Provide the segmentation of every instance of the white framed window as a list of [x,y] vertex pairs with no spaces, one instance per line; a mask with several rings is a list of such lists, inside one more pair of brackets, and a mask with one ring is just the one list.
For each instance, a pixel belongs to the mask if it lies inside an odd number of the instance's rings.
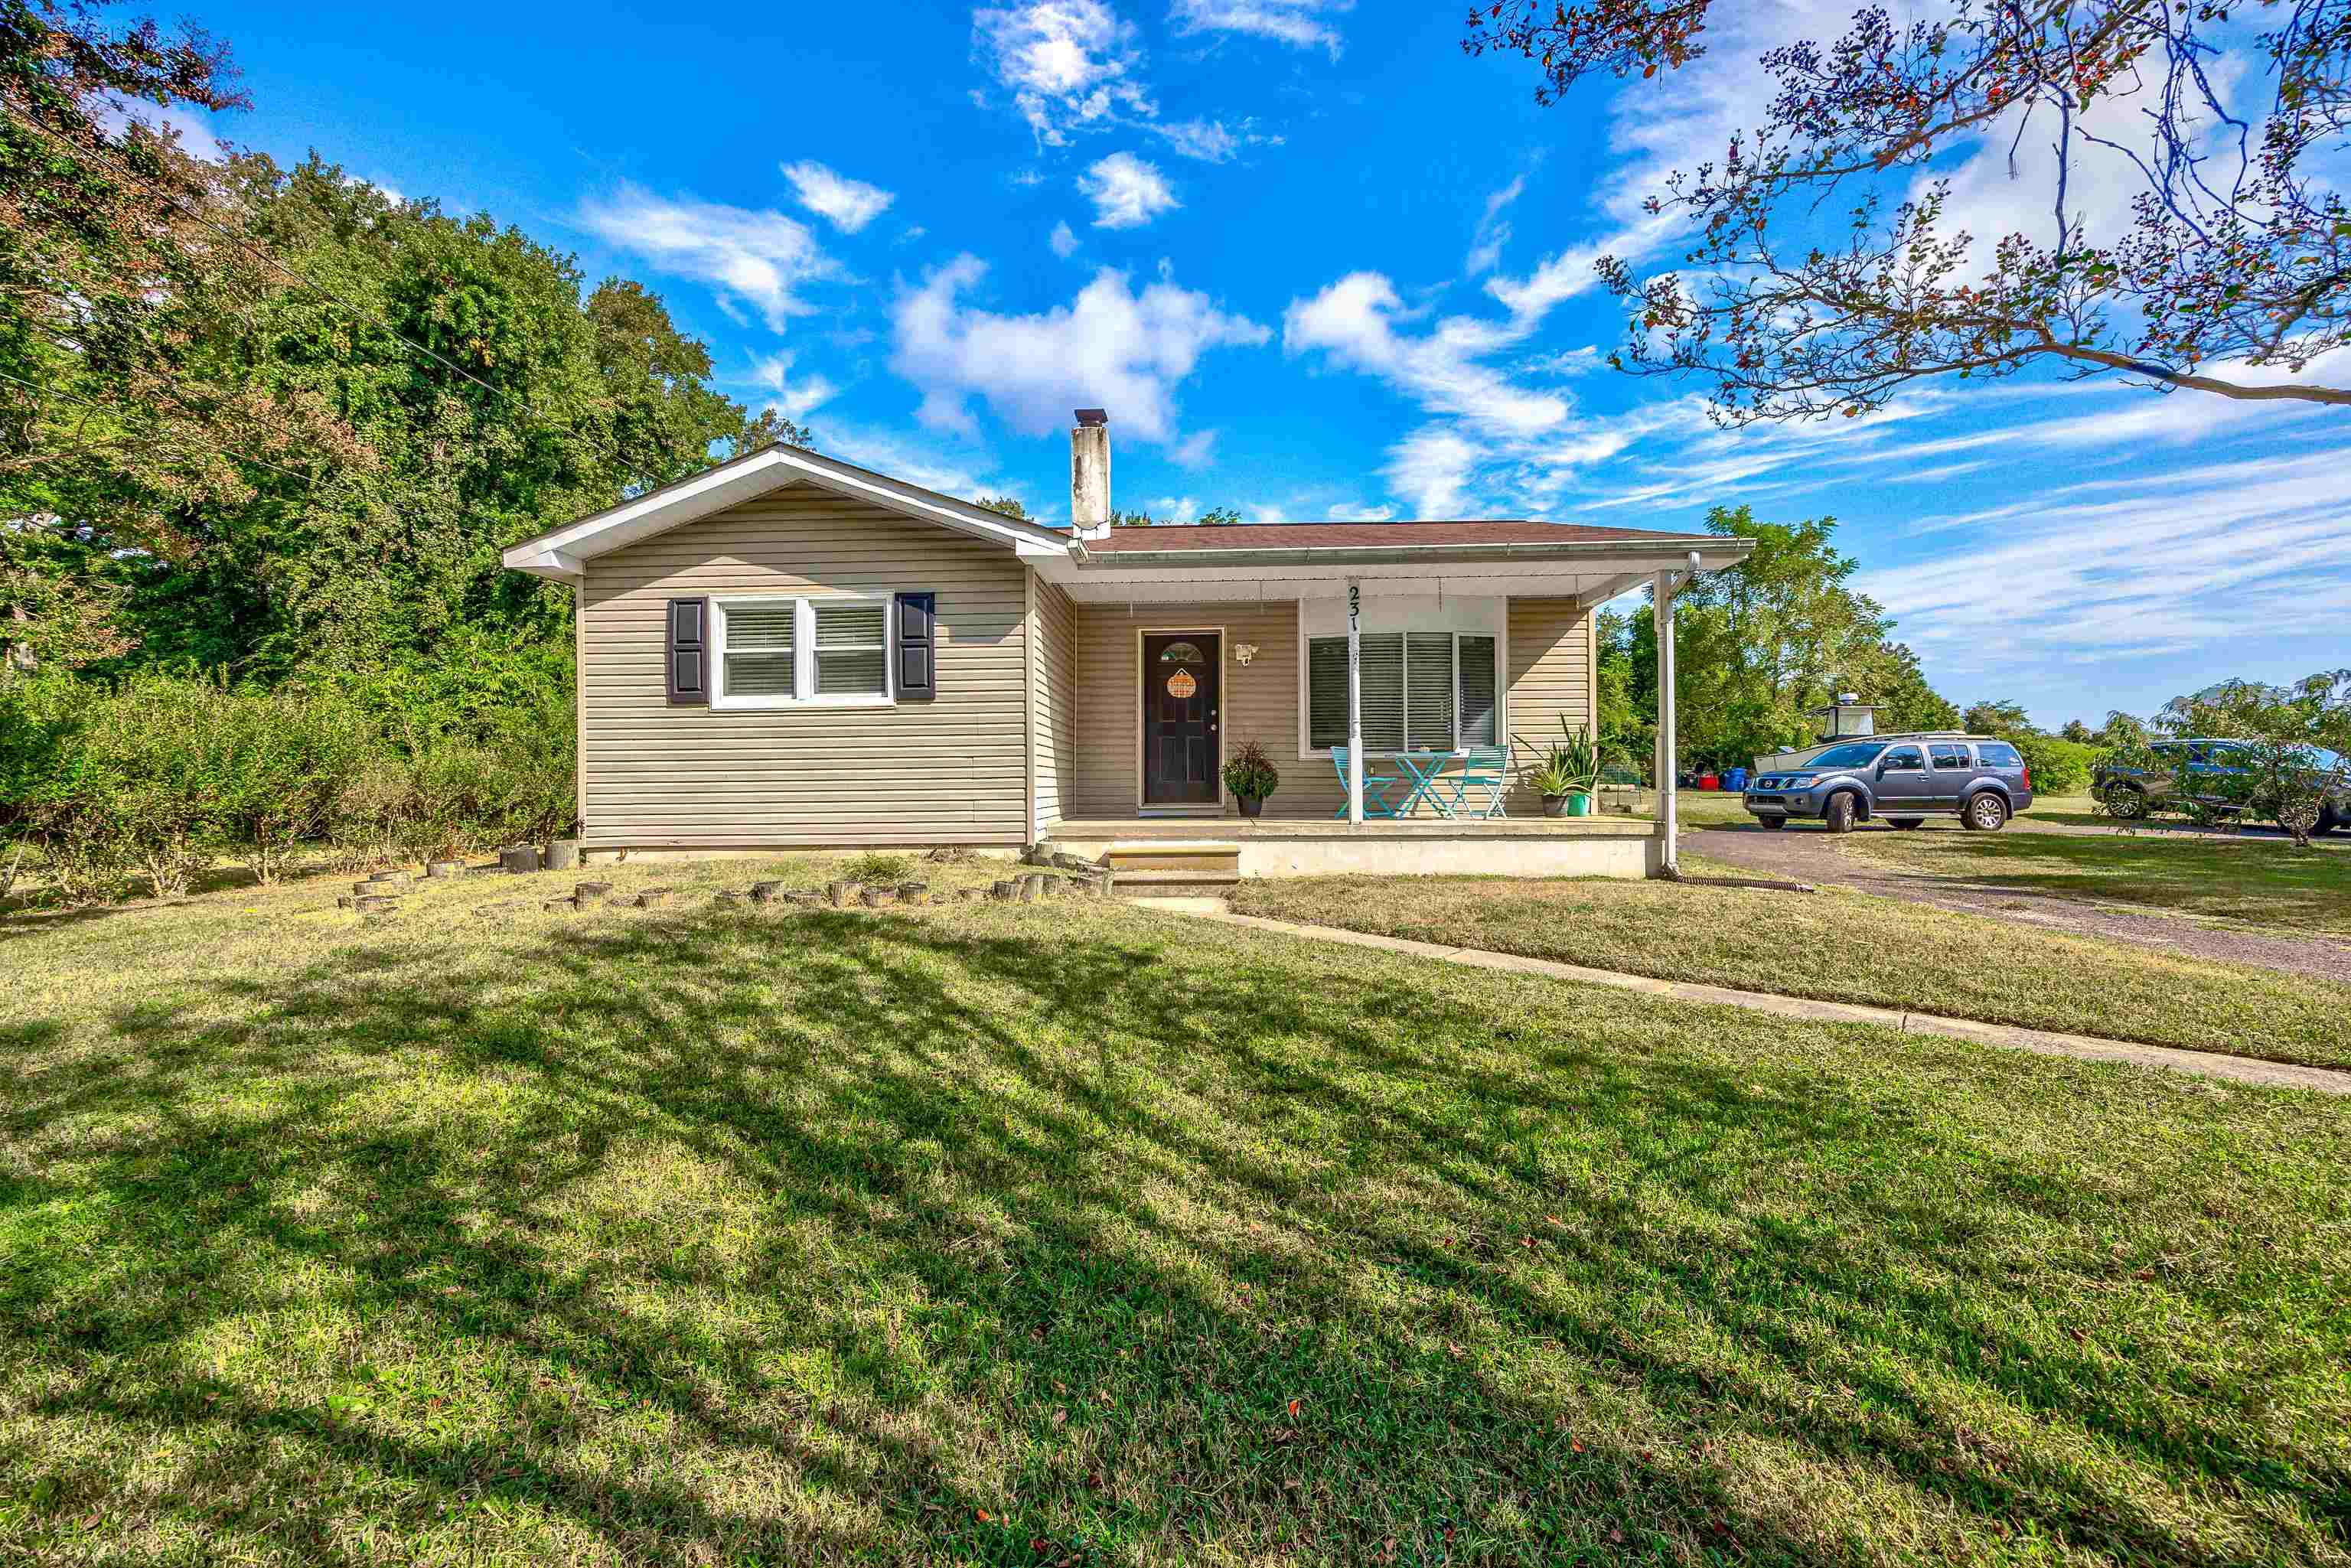
[[809,706],[889,706],[894,699],[891,599],[887,596],[780,597],[747,595],[712,598],[712,707],[724,709],[772,708]]

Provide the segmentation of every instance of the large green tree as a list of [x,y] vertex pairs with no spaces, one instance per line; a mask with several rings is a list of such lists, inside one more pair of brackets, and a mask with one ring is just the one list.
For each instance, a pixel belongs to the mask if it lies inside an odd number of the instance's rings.
[[[1859,563],[1834,549],[1835,520],[1825,517],[1788,525],[1759,521],[1745,505],[1710,509],[1705,523],[1709,532],[1755,539],[1757,549],[1740,565],[1698,578],[1677,597],[1676,638],[1677,727],[1683,760],[1728,766],[1814,738],[1817,721],[1809,715],[1847,691],[1879,706],[1882,728],[1953,728],[1959,711],[1928,685],[1913,650],[1889,639],[1895,624],[1876,601],[1850,586]],[[1603,613],[1599,678],[1604,740],[1617,758],[1646,762],[1656,716],[1657,661],[1653,615],[1646,610],[1627,616]]]

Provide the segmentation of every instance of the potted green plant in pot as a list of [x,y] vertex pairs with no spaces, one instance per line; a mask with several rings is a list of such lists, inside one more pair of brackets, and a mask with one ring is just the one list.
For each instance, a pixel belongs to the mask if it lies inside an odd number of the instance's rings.
[[1235,800],[1242,817],[1254,820],[1260,815],[1263,800],[1279,787],[1279,772],[1260,743],[1252,739],[1244,741],[1223,766],[1222,776],[1226,789]]
[[1542,796],[1542,810],[1545,817],[1559,817],[1566,814],[1576,779],[1564,758],[1564,748],[1556,747],[1549,749],[1539,765],[1524,776],[1524,783]]
[[1540,754],[1541,762],[1522,779],[1526,785],[1541,795],[1545,817],[1592,815],[1602,767],[1599,749],[1585,725],[1570,729],[1563,716],[1560,721],[1565,741],[1538,749],[1514,735],[1516,743]]

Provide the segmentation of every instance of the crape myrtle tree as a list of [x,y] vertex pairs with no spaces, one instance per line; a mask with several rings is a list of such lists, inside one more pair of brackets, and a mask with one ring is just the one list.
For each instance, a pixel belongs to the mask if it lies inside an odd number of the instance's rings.
[[[2351,386],[2285,381],[2351,339],[2351,213],[2339,184],[2351,109],[2351,4],[2328,0],[1928,0],[1907,26],[1876,7],[1857,11],[1834,42],[1792,38],[1761,57],[1773,90],[1715,158],[1673,173],[1646,202],[1652,214],[1682,214],[1696,235],[1683,270],[1646,277],[1623,256],[1599,261],[1603,281],[1631,308],[1629,341],[1612,361],[1634,372],[1687,374],[1711,383],[1711,413],[1725,424],[1865,413],[1925,377],[2001,379],[2035,363],[2233,398],[2351,405]],[[1539,68],[1538,100],[1554,104],[1595,75],[1638,80],[1635,90],[1670,95],[1679,71],[1704,53],[1716,0],[1502,0],[1470,11],[1464,48],[1523,56]],[[1981,144],[2053,151],[2037,204],[2050,216],[2032,232],[1975,237],[1946,222],[1951,160]],[[2079,169],[2091,151],[2129,171],[2136,188],[2126,222],[2094,228]]]

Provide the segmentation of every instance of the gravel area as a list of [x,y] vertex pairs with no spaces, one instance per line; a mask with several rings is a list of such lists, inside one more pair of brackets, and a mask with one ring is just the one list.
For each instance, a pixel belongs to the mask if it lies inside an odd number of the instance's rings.
[[[1690,854],[1753,871],[2023,924],[2160,948],[2202,958],[2246,964],[2351,985],[2351,945],[2335,939],[2272,935],[2174,915],[2145,915],[1988,883],[1958,883],[1893,872],[1846,854],[1837,841],[1819,830],[1795,826],[1776,834],[1750,824],[1692,827],[1682,835],[1682,847]],[[1865,824],[1855,832],[1896,831]]]

